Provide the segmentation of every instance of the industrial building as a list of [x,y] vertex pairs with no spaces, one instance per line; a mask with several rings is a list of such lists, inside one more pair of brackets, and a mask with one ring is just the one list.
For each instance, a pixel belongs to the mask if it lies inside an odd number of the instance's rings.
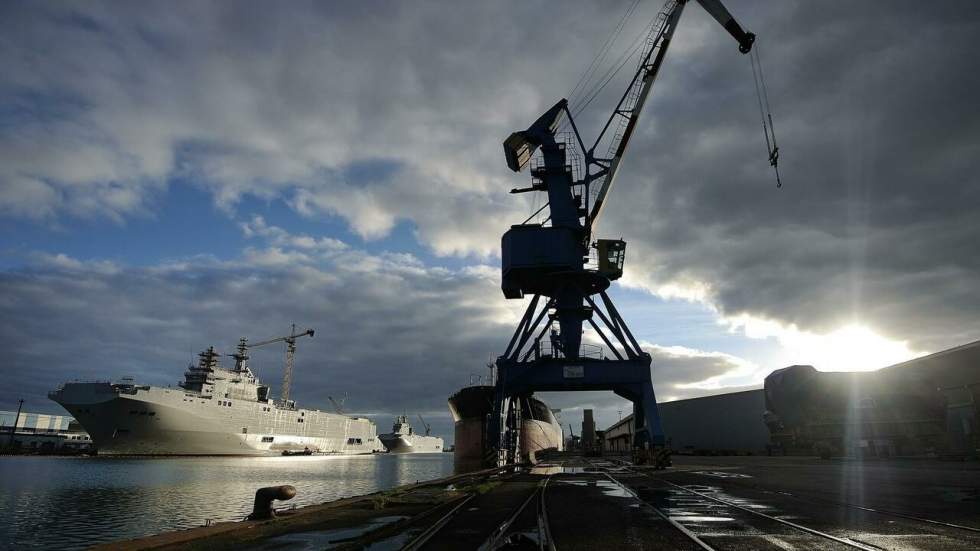
[[0,411],[0,449],[32,452],[49,453],[80,452],[91,449],[93,445],[91,438],[72,417],[67,416],[11,411]]
[[[759,389],[733,393],[661,403],[659,407],[664,430],[671,448],[677,453],[766,453],[770,440],[769,432],[763,422],[763,413],[765,409],[764,391]],[[605,432],[604,450],[628,453],[632,448],[633,415],[629,415],[611,426]]]
[[858,456],[927,455],[959,457],[975,457],[980,446],[977,431],[980,420],[978,413],[978,389],[980,385],[980,340],[871,372],[843,373],[819,372],[810,366],[793,366],[775,371],[765,379],[766,408],[765,421],[770,431],[772,444],[785,453]]
[[[977,432],[980,425],[980,341],[978,341],[870,372],[820,372],[811,366],[799,365],[776,370],[768,376],[762,389],[663,403],[659,405],[665,432],[675,453],[767,453],[862,457],[928,455],[951,457],[977,457],[980,442]],[[603,445],[607,451],[627,451],[631,449],[634,427],[631,415],[606,429]]]

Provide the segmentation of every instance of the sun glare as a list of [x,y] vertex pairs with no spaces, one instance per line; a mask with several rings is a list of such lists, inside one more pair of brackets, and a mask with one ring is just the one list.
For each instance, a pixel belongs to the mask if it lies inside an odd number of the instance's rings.
[[793,355],[799,358],[801,363],[808,363],[824,371],[868,371],[909,360],[922,354],[910,350],[905,341],[893,341],[879,335],[867,327],[860,325],[848,325],[828,334],[822,335],[805,334],[796,339],[795,346],[789,343]]
[[923,356],[926,352],[910,349],[906,341],[891,340],[877,333],[872,329],[859,323],[849,324],[829,333],[819,334],[801,330],[794,325],[784,325],[778,322],[746,315],[722,319],[722,323],[728,326],[730,331],[740,331],[750,338],[761,339],[775,338],[782,350],[777,363],[785,365],[794,364],[812,365],[822,371],[870,371]]

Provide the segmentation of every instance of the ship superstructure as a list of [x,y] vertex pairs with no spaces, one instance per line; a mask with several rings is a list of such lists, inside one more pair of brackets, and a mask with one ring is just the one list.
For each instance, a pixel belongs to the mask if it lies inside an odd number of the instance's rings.
[[444,442],[442,438],[430,436],[430,427],[420,416],[420,420],[425,428],[425,435],[420,435],[415,432],[405,415],[401,415],[395,419],[391,433],[378,435],[380,440],[390,453],[430,453],[443,451]]
[[261,383],[248,366],[248,342],[243,338],[239,342],[233,369],[221,367],[218,354],[212,346],[200,354],[198,363],[189,366],[177,388],[142,385],[125,379],[121,382],[69,382],[48,395],[70,412],[91,436],[101,455],[277,455],[284,451],[309,449],[317,453],[358,454],[377,452],[384,449],[377,437],[375,424],[367,419],[316,410],[297,408],[292,400],[273,400],[269,386]]

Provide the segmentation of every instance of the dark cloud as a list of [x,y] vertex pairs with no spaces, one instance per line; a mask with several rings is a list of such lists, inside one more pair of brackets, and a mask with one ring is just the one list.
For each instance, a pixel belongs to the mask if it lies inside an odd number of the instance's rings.
[[[504,168],[499,142],[569,92],[626,5],[626,1],[569,3],[421,3],[293,4],[270,11],[268,4],[123,4],[6,3],[1,9],[0,216],[57,223],[77,217],[127,218],[144,212],[174,177],[199,185],[230,210],[244,194],[285,199],[303,216],[340,216],[366,238],[381,237],[401,221],[410,221],[421,244],[441,254],[494,256],[502,230],[529,214],[529,204],[505,192],[527,181]],[[758,35],[782,150],[784,189],[777,191],[765,160],[748,60],[696,4],[689,5],[599,230],[629,240],[629,280],[650,290],[691,288],[724,316],[747,314],[822,333],[856,319],[919,349],[935,350],[978,338],[977,175],[980,156],[980,83],[975,61],[980,15],[977,2],[754,3],[731,0],[728,8]],[[325,406],[326,396],[349,389],[351,407],[362,411],[442,410],[444,397],[505,342],[514,324],[488,270],[445,272],[404,257],[353,254],[351,264],[332,264],[339,251],[326,242],[311,248],[267,235],[269,242],[234,263],[192,258],[184,265],[147,268],[76,263],[66,258],[0,275],[6,402],[23,393],[36,397],[65,378],[128,374],[170,383],[194,350],[216,341],[228,349],[239,334],[261,337],[294,321],[316,326],[319,334],[300,349],[299,398]],[[618,90],[617,78],[579,119],[591,133]],[[720,374],[717,357],[686,376],[657,381],[666,388]],[[627,43],[658,8],[650,5],[624,33]],[[259,365],[277,363],[271,352]]]
[[[911,2],[892,3],[744,5],[731,6],[758,33],[782,156],[781,170],[786,187],[777,191],[766,161],[747,59],[740,59],[723,33],[706,33],[704,43],[670,58],[660,78],[671,84],[658,90],[610,207],[604,229],[631,239],[634,276],[647,282],[698,281],[711,286],[708,298],[725,315],[748,314],[823,333],[855,320],[869,325],[890,338],[906,340],[917,349],[936,350],[977,338],[976,315],[980,308],[976,246],[980,236],[978,172],[980,168],[980,116],[973,105],[980,92],[975,52],[980,29],[980,11],[974,2],[945,3],[937,12]],[[684,23],[710,27],[711,22],[699,14]]]
[[[242,226],[247,234],[270,246],[248,249],[241,260],[225,261],[203,258],[143,268],[80,262],[62,255],[40,257],[33,267],[0,273],[0,343],[6,351],[3,371],[6,383],[0,390],[0,404],[25,398],[29,408],[51,411],[45,394],[67,380],[103,380],[131,376],[142,382],[159,385],[175,384],[197,352],[213,344],[223,353],[231,353],[239,335],[256,340],[283,334],[293,322],[316,329],[315,337],[299,341],[292,396],[305,406],[330,409],[329,397],[347,396],[346,411],[372,415],[385,430],[392,414],[425,413],[440,434],[452,434],[445,400],[474,376],[485,374],[484,362],[510,337],[521,305],[499,299],[499,281],[495,267],[477,266],[454,271],[426,266],[410,255],[392,253],[369,255],[338,242],[291,235],[257,218]],[[663,349],[650,345],[657,358],[656,382],[673,385],[703,381],[739,367],[730,357],[680,349]],[[275,346],[253,351],[252,367],[278,393],[284,349]]]
[[[4,298],[0,305],[0,340],[6,348],[0,402],[8,404],[23,396],[30,407],[51,410],[44,394],[68,379],[103,380],[127,375],[152,384],[175,384],[196,352],[214,343],[221,352],[231,353],[239,335],[255,340],[283,334],[292,322],[316,328],[316,337],[299,341],[293,395],[303,404],[330,409],[327,397],[349,395],[346,407],[355,412],[437,412],[445,417],[445,401],[450,393],[467,382],[469,371],[481,371],[484,358],[506,337],[508,312],[494,300],[478,301],[476,297],[497,295],[493,276],[477,268],[454,272],[428,268],[403,255],[370,256],[349,250],[331,260],[314,260],[295,250],[251,250],[248,263],[193,259],[186,264],[145,268],[82,264],[63,257],[49,259],[47,264],[0,275]],[[278,392],[283,354],[281,346],[255,350],[252,366]],[[462,319],[462,329],[446,335]]]

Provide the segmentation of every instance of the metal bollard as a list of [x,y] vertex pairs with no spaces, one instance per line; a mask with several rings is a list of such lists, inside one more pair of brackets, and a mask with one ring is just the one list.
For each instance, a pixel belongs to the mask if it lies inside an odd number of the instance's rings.
[[289,500],[296,496],[296,490],[294,486],[288,485],[283,486],[263,487],[256,491],[252,513],[245,520],[263,520],[273,518],[276,516],[272,505],[274,500]]

